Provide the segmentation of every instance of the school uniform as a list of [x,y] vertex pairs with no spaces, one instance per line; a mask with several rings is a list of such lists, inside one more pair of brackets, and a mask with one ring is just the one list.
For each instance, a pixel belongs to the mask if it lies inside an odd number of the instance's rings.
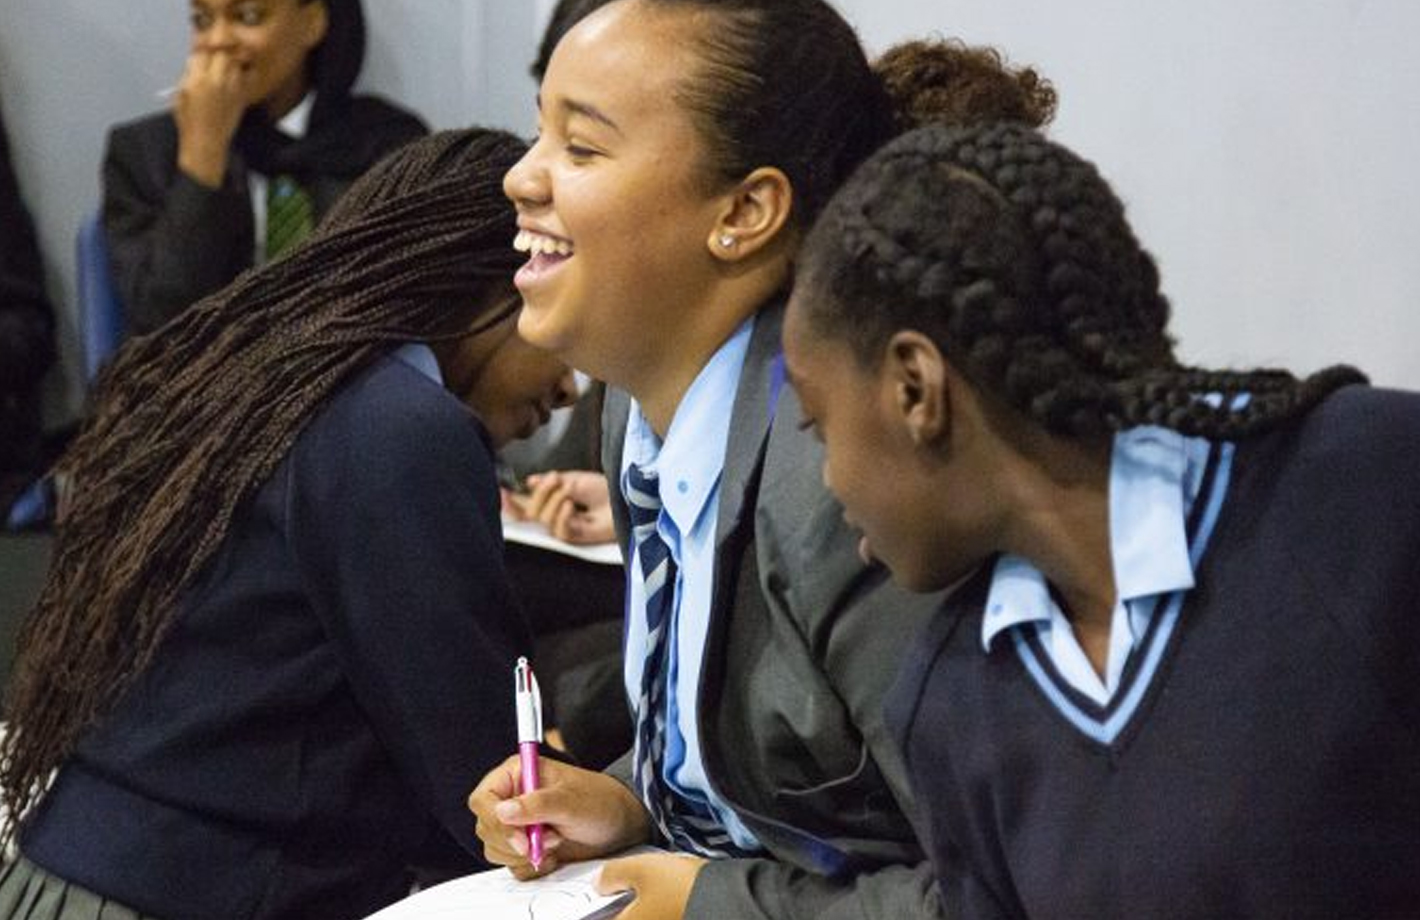
[[[946,905],[965,918],[1244,918],[1414,918],[1420,913],[1420,526],[1420,395],[1348,386],[1284,429],[1230,445],[1202,442],[1201,463],[1179,463],[1172,501],[1145,502],[1144,512],[1169,508],[1185,554],[1181,582],[1133,599],[1132,647],[1101,688],[1071,673],[1070,658],[1052,651],[1058,625],[1025,616],[1003,625],[1022,575],[1021,560],[995,559],[948,599],[914,650],[890,699],[890,717],[930,827],[931,848]],[[1115,571],[1134,569],[1128,544],[1114,546]],[[1114,473],[1121,463],[1121,436],[1115,440]]]
[[[679,675],[675,684],[695,691],[678,698],[678,732],[698,746],[697,763],[685,768],[688,747],[670,753],[678,778],[730,828],[737,844],[760,858],[714,859],[700,871],[687,908],[686,918],[888,918],[937,916],[939,909],[930,871],[909,816],[915,814],[905,775],[882,716],[882,701],[912,637],[930,616],[940,598],[911,595],[891,585],[883,568],[862,563],[839,506],[821,485],[821,447],[798,424],[801,413],[792,391],[784,385],[780,337],[783,303],[762,308],[745,333],[709,538],[713,564],[699,676]],[[621,483],[630,401],[625,393],[608,390],[603,463],[610,476],[614,515],[628,560],[633,559]],[[629,784],[633,768],[629,755],[609,769]],[[672,469],[661,468],[662,489],[680,490]],[[629,640],[628,660],[641,651]],[[632,602],[627,617],[641,615]]]
[[313,108],[295,131],[269,124],[259,109],[247,110],[233,140],[227,169],[220,186],[214,190],[194,181],[177,169],[178,132],[171,113],[164,111],[115,127],[109,134],[102,172],[103,200],[102,218],[116,288],[132,332],[150,333],[196,301],[225,287],[242,271],[259,263],[264,240],[257,230],[263,199],[253,200],[253,182],[288,174],[309,194],[317,222],[356,179],[385,155],[428,132],[419,117],[381,98],[350,93],[363,59],[365,36],[363,17],[357,0],[330,0],[328,35],[311,57]]
[[337,392],[304,429],[266,482],[239,512],[215,557],[184,595],[152,662],[80,742],[21,830],[20,851],[44,871],[143,914],[166,918],[350,918],[364,916],[408,893],[416,865],[466,873],[483,866],[466,795],[516,742],[511,668],[530,649],[530,632],[506,585],[492,447],[480,423],[438,380],[432,352],[420,344],[380,359]]

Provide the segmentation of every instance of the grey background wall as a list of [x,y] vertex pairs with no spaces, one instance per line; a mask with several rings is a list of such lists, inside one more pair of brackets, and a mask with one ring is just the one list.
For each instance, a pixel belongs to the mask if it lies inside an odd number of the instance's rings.
[[[1062,98],[1053,135],[1094,159],[1124,197],[1140,235],[1160,259],[1184,358],[1219,364],[1278,363],[1306,371],[1338,359],[1359,363],[1381,383],[1420,388],[1420,184],[1414,171],[1420,158],[1420,57],[1413,45],[1420,28],[1420,4],[1407,0],[1054,0],[839,0],[874,52],[903,37],[932,32],[998,45],[1015,61],[1033,63],[1055,82]],[[97,174],[107,125],[156,108],[155,91],[176,81],[186,50],[186,4],[180,0],[0,0],[0,94],[23,188],[37,220],[66,339],[65,366],[51,387],[53,417],[72,413],[78,390],[73,338],[73,237],[80,218],[99,201]],[[553,0],[365,0],[372,38],[362,86],[413,106],[438,128],[477,122],[531,132],[533,87],[526,68]]]

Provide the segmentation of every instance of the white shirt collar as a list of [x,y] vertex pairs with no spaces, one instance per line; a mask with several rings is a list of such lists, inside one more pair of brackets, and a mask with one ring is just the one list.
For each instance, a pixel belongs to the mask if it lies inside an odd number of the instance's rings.
[[315,91],[309,91],[300,102],[277,121],[275,127],[284,134],[295,139],[303,138],[307,134],[315,99]]

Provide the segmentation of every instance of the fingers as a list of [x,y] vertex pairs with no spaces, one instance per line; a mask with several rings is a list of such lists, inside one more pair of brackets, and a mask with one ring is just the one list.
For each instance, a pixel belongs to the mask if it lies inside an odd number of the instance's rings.
[[[557,762],[545,757],[542,762],[542,788],[514,797],[507,797],[495,803],[493,812],[499,822],[511,827],[522,827],[533,824],[577,826],[587,818],[588,804],[584,790],[586,784],[579,777],[569,776],[559,781],[556,776],[560,771],[552,765]],[[582,771],[578,768],[561,765],[566,770]]]
[[556,471],[531,476],[527,479],[530,491],[524,502],[528,515],[549,525],[556,507],[567,491],[561,474]]
[[491,863],[510,866],[526,862],[527,848],[526,833],[520,828],[510,828],[497,818],[495,810],[500,803],[510,799],[517,794],[520,765],[519,759],[515,754],[490,771],[470,794],[467,805],[477,820],[475,832],[484,847],[485,858]]
[[529,520],[525,505],[525,497],[512,492],[505,488],[500,488],[500,496],[501,510],[503,515],[515,521],[524,521]]
[[573,471],[565,473],[571,496],[576,502],[589,509],[594,509],[609,505],[608,483],[605,476],[597,472],[583,471]]
[[634,901],[618,916],[626,918],[657,918],[661,920],[679,920],[683,917],[698,873],[705,864],[705,860],[680,854],[651,854],[612,860],[605,864],[593,883],[599,894],[608,895],[627,890],[634,892]]
[[606,861],[594,881],[594,887],[598,894],[608,895],[623,891],[636,891],[644,869],[645,857],[633,856]]
[[609,505],[601,508],[567,515],[565,522],[565,532],[555,534],[569,543],[580,544],[610,543],[616,539],[614,525]]

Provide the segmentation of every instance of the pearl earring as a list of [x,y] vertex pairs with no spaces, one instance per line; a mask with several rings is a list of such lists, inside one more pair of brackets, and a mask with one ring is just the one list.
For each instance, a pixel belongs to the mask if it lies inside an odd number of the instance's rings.
[[722,248],[729,249],[733,247],[736,241],[734,237],[728,234],[722,234],[719,238],[718,242]]

